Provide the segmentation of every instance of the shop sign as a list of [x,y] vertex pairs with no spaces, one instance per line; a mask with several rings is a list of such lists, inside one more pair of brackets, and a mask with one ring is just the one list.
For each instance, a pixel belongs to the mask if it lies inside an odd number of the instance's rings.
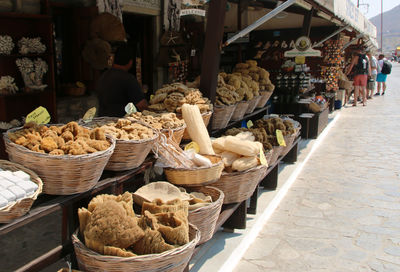
[[364,16],[356,6],[351,0],[335,0],[334,5],[334,13],[338,16],[343,19],[348,23],[359,31],[361,32],[365,32],[364,20],[367,20]]
[[285,52],[284,55],[286,57],[300,57],[298,56],[307,57],[321,57],[321,51],[313,49],[312,50],[311,44],[312,46],[311,40],[306,36],[302,36],[297,39],[295,43],[295,48],[291,50]]
[[182,9],[180,12],[180,16],[183,17],[181,16],[193,15],[202,16],[204,17],[206,13],[206,11],[202,9]]
[[161,0],[124,0],[123,2],[123,6],[125,7],[128,6],[139,7],[137,8],[147,9],[159,12],[161,11]]

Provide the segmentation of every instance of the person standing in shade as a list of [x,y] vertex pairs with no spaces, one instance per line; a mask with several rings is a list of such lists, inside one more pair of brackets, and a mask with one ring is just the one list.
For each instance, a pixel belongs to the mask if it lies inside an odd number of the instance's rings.
[[112,67],[104,72],[99,79],[97,83],[97,89],[99,101],[99,116],[122,117],[125,115],[125,106],[130,102],[132,102],[140,112],[147,109],[148,105],[143,92],[137,80],[129,71],[133,64],[134,57],[131,48],[124,44],[117,48],[114,57],[114,61]]
[[378,64],[377,85],[378,83],[377,92],[378,93],[374,94],[378,96],[381,95],[381,89],[382,91],[382,95],[384,95],[386,90],[386,85],[387,73],[386,75],[385,71],[382,71],[384,64],[384,63],[386,60],[386,59],[383,54],[380,54],[378,57]]
[[346,75],[349,75],[354,67],[354,76],[353,81],[354,87],[354,97],[353,106],[357,106],[357,99],[360,93],[361,95],[363,106],[366,106],[366,95],[367,79],[370,74],[371,76],[371,70],[370,63],[364,49],[358,48],[354,53],[350,65],[347,70]]
[[367,54],[368,57],[370,62],[371,70],[371,75],[368,80],[367,89],[367,99],[371,99],[374,94],[376,87],[376,81],[378,72],[377,71],[378,63],[376,58],[371,53],[373,52],[369,51]]

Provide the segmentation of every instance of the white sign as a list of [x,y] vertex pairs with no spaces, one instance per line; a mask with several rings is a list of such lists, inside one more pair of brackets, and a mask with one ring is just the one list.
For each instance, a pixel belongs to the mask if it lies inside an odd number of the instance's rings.
[[205,10],[201,9],[182,9],[180,12],[180,16],[195,15],[202,16],[204,17],[206,13]]
[[296,57],[300,56],[309,57],[321,57],[321,51],[317,50],[311,48],[311,41],[308,37],[304,36],[302,36],[297,39],[295,43],[295,48],[291,50],[285,52],[284,55],[286,57]]

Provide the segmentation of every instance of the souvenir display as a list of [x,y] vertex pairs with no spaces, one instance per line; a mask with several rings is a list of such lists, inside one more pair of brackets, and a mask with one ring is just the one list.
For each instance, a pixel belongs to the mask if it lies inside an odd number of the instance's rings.
[[0,79],[0,95],[15,94],[19,89],[14,81],[15,80],[13,77],[9,76],[1,76]]
[[6,55],[10,55],[13,49],[14,49],[14,45],[13,41],[11,37],[7,35],[0,35],[0,55],[2,54]]

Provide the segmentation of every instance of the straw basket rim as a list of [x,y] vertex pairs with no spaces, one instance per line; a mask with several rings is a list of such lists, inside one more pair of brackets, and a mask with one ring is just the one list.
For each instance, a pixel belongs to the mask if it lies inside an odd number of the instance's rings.
[[[43,189],[43,182],[39,176],[33,171],[17,163],[12,162],[5,160],[0,160],[0,167],[4,170],[17,169],[22,171],[26,173],[30,176],[32,182],[36,183],[38,186],[37,190],[30,196],[27,196],[23,198],[11,203],[4,207],[0,209],[0,222],[5,223],[3,222],[8,222],[23,215],[14,215],[10,214],[13,209],[21,208],[25,208],[29,211],[33,203],[37,198]],[[6,219],[2,220],[3,215]]]
[[222,176],[236,176],[245,174],[251,172],[258,171],[260,169],[264,168],[268,168],[268,166],[264,165],[258,165],[256,166],[243,171],[226,172],[224,172],[223,171]]
[[117,139],[113,137],[110,138],[114,138],[117,143],[131,143],[140,144],[156,140],[159,136],[158,130],[153,128],[149,125],[145,123],[138,120],[131,120],[125,117],[120,118],[118,117],[95,117],[97,118],[93,118],[90,122],[82,124],[81,125],[91,129],[95,128],[87,125],[89,125],[93,122],[99,121],[99,122],[107,119],[112,120],[126,119],[132,122],[139,123],[139,124],[151,129],[154,133],[153,137],[147,139],[137,140],[127,140]]
[[221,160],[213,164],[211,165],[213,166],[205,166],[197,167],[192,169],[184,168],[178,168],[168,167],[164,168],[167,170],[180,171],[194,171],[199,170],[212,168],[221,165],[219,164],[223,164],[222,159],[222,157],[218,155],[203,155],[201,156],[209,157],[213,157]]
[[3,138],[5,142],[5,144],[17,149],[21,152],[32,155],[33,156],[44,158],[50,158],[56,160],[72,160],[87,159],[96,156],[102,155],[105,153],[109,152],[111,150],[109,149],[114,150],[116,143],[115,139],[109,135],[106,135],[107,140],[111,143],[110,147],[104,150],[86,154],[78,155],[72,155],[68,154],[60,155],[50,155],[47,153],[42,153],[34,151],[31,150],[21,145],[17,144],[10,140],[9,136],[8,135],[9,132],[14,132],[24,128],[22,127],[17,127],[19,128],[15,128],[7,130],[7,132],[3,133]]
[[[219,197],[214,202],[214,200],[209,204],[211,205],[206,205],[198,208],[194,210],[190,210],[189,213],[190,214],[200,213],[201,212],[205,210],[210,209],[210,206],[216,205],[219,201],[223,201],[224,195],[223,191],[211,185],[208,185],[200,187],[202,188],[211,189],[216,191],[219,193]],[[195,188],[190,189],[191,190],[193,189],[194,192],[198,192],[198,188],[194,187]]]
[[132,261],[148,261],[160,258],[167,256],[172,256],[177,255],[183,252],[187,249],[193,246],[194,248],[200,240],[200,230],[193,224],[189,223],[189,230],[195,231],[195,237],[190,241],[186,244],[176,248],[165,251],[161,253],[140,255],[129,257],[121,257],[117,256],[103,255],[94,251],[86,246],[79,237],[80,233],[78,227],[72,235],[72,242],[74,247],[79,246],[89,254],[95,259],[104,261],[109,260],[117,261],[126,263]]

